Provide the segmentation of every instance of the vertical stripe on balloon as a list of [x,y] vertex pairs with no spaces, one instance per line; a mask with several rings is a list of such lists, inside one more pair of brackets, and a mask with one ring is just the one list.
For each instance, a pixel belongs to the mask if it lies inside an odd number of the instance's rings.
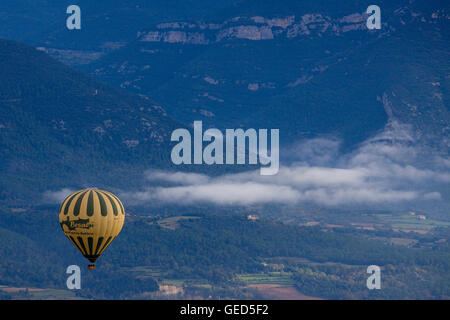
[[73,214],[74,216],[78,216],[80,213],[80,209],[82,201],[84,197],[84,195],[89,191],[84,191],[78,198],[76,202],[74,207]]
[[87,207],[87,216],[93,216],[94,212],[94,204],[93,193],[94,192],[90,191],[89,192]]
[[70,196],[70,199],[68,200],[66,205],[65,206],[64,211],[64,215],[67,215],[68,213],[69,208],[71,203],[76,196],[82,192],[83,191],[79,191]]
[[105,200],[102,193],[100,192],[96,192],[97,195],[99,199],[101,210],[101,215],[103,216],[107,216],[107,208]]

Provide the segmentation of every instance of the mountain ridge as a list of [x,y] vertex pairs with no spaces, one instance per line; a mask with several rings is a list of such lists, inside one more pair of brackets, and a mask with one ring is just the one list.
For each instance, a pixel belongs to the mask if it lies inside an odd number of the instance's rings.
[[149,99],[137,96],[108,86],[79,71],[73,70],[38,50],[12,41],[0,39],[0,66],[3,76],[0,82],[1,111],[0,136],[2,183],[4,192],[11,196],[15,189],[28,185],[26,189],[44,185],[48,188],[64,185],[69,181],[76,185],[91,184],[102,181],[101,176],[105,173],[105,179],[116,183],[132,172],[138,173],[137,167],[146,166],[166,166],[169,160],[167,145],[171,131],[181,124],[167,116],[164,110]]
[[[289,12],[283,17],[276,9],[282,7],[270,1],[264,1],[272,10],[272,15],[266,16],[257,15],[260,7],[241,12],[242,5],[252,3],[243,1],[232,7],[232,11],[221,20],[197,20],[160,23],[139,33],[137,39],[127,46],[101,58],[82,69],[106,82],[133,92],[151,96],[164,106],[171,115],[187,123],[200,119],[209,126],[236,127],[272,127],[284,129],[282,135],[286,141],[311,138],[317,135],[335,135],[347,141],[350,148],[381,131],[394,115],[397,121],[412,123],[429,142],[437,135],[443,135],[444,147],[448,149],[448,135],[449,117],[444,86],[448,86],[446,56],[447,40],[448,8],[440,9],[435,2],[424,10],[422,2],[401,6],[401,1],[389,4],[382,3],[382,30],[367,30],[366,23],[365,2],[361,1],[361,11],[348,11],[349,5],[339,9],[332,17],[322,12],[309,12],[307,7],[301,9],[304,14],[297,15],[283,7],[282,12]],[[419,94],[426,95],[427,106],[419,106]],[[405,88],[411,83],[422,89],[410,92]],[[426,115],[422,120],[409,114],[416,107],[416,115]],[[416,61],[421,66],[414,70],[408,66]],[[417,81],[418,70],[426,81]],[[404,52],[412,53],[407,58]]]

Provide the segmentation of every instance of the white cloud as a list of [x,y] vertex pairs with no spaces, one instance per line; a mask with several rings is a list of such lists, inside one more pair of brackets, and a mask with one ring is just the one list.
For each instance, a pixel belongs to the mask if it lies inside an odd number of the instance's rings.
[[244,205],[260,203],[285,203],[294,202],[299,196],[299,192],[292,188],[287,186],[267,185],[252,182],[232,183],[227,183],[213,182],[211,183],[197,185],[170,187],[160,187],[152,188],[142,192],[122,194],[127,198],[131,196],[133,200],[144,201],[155,201],[190,204],[198,202],[205,203],[213,203],[225,205]]
[[201,174],[192,173],[178,172],[170,172],[159,170],[149,170],[144,173],[148,181],[164,181],[172,183],[182,184],[186,184],[188,185],[193,184],[206,183],[209,181],[209,177],[205,175]]
[[440,200],[441,198],[441,194],[438,192],[432,192],[424,194],[424,199],[431,200]]
[[44,199],[46,202],[57,203],[62,203],[66,198],[68,196],[74,192],[77,191],[68,188],[64,188],[58,191],[46,191],[44,194]]
[[[328,206],[334,206],[358,204],[408,203],[414,201],[441,201],[442,197],[437,185],[441,188],[450,182],[450,159],[438,155],[434,155],[423,147],[417,146],[407,126],[391,123],[383,132],[362,144],[358,149],[350,154],[339,154],[340,141],[332,137],[322,137],[300,142],[290,148],[286,157],[290,160],[289,165],[281,166],[277,176],[261,176],[259,170],[216,176],[210,176],[203,174],[177,171],[149,170],[144,173],[149,185],[138,192],[125,191],[120,193],[120,197],[128,203],[177,204],[189,204],[202,203],[222,205],[289,204],[297,204],[305,202]],[[43,194],[46,201],[61,203],[73,190],[65,188],[59,191],[48,191]]]
[[126,192],[121,195],[130,202],[146,202],[186,204],[199,203],[210,203],[222,205],[245,205],[275,203],[288,204],[297,204],[303,202],[311,202],[321,205],[332,206],[349,204],[406,202],[417,200],[441,200],[441,194],[432,187],[438,183],[450,183],[449,160],[431,156],[421,148],[413,145],[413,136],[409,131],[409,127],[392,122],[384,132],[367,141],[351,154],[339,155],[340,141],[334,138],[317,138],[295,144],[290,153],[291,165],[281,167],[278,174],[273,176],[261,176],[258,170],[212,177],[202,174],[184,172],[150,171],[146,172],[147,179],[152,183],[163,182],[158,186],[150,186],[139,192]]

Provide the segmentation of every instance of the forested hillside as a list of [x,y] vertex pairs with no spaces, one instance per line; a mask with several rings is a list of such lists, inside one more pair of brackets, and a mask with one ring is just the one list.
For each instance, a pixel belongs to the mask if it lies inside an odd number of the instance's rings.
[[[184,284],[186,290],[194,290],[189,283],[204,283],[211,287],[211,293],[220,289],[220,294],[230,297],[242,297],[250,294],[245,288],[241,275],[252,274],[271,277],[274,270],[283,271],[289,284],[294,285],[304,294],[326,298],[448,298],[449,283],[445,275],[450,265],[450,257],[447,244],[438,245],[433,248],[409,247],[398,245],[389,245],[350,231],[325,231],[320,228],[295,226],[267,221],[250,221],[245,217],[212,215],[188,216],[184,219],[163,219],[153,216],[133,217],[128,220],[121,234],[98,262],[95,274],[84,269],[86,262],[61,232],[55,213],[42,208],[32,211],[13,215],[3,212],[0,219],[1,235],[7,244],[2,247],[0,267],[0,285],[29,286],[46,288],[65,289],[65,268],[71,264],[81,265],[83,274],[83,289],[76,293],[83,297],[106,298],[126,298],[157,290],[154,280],[161,284],[171,281]],[[369,293],[365,287],[365,269],[372,264],[378,264],[385,272],[384,290]],[[40,226],[38,233],[34,227],[38,222]],[[415,274],[408,266],[414,266]]]
[[124,176],[141,175],[139,168],[167,165],[170,160],[168,142],[171,131],[181,125],[168,117],[163,109],[150,100],[121,91],[100,83],[83,73],[72,69],[36,49],[12,41],[0,39],[0,69],[2,73],[0,80],[0,199],[14,199],[18,200],[35,196],[41,197],[45,190],[72,185],[117,183],[132,182],[134,180],[123,180]]

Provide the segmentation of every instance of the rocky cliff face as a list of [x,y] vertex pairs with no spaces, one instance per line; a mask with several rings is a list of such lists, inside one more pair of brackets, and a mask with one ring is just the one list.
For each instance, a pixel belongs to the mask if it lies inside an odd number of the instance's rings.
[[159,42],[193,44],[201,44],[205,45],[213,43],[236,39],[257,40],[271,40],[285,38],[292,38],[304,36],[319,35],[328,32],[335,35],[354,30],[362,30],[366,28],[366,23],[367,15],[364,13],[355,13],[336,19],[317,13],[312,13],[297,17],[293,15],[290,16],[271,18],[259,16],[247,17],[235,17],[218,24],[203,22],[178,22],[158,24],[153,30],[138,32],[139,41],[148,42]]
[[[138,36],[141,41],[192,44],[207,44],[234,39],[261,40],[272,40],[278,38],[292,38],[304,36],[319,35],[326,33],[337,35],[351,31],[362,30],[367,31],[366,24],[368,16],[366,12],[354,12],[336,19],[320,13],[311,13],[298,16],[292,15],[274,18],[259,16],[243,17],[239,16],[228,19],[220,23],[210,23],[202,21],[192,22],[184,21],[158,24],[153,30],[139,32]],[[407,7],[401,7],[394,11],[392,16],[383,22],[383,31],[394,30],[396,24],[404,25],[408,23],[435,24],[441,21],[450,19],[449,13],[445,10],[437,10],[429,15],[419,12],[415,12]]]
[[[247,14],[260,11],[256,7],[251,10],[235,9],[233,14],[222,18],[165,22],[138,32],[136,41],[104,57],[85,69],[103,80],[125,89],[154,98],[175,117],[187,123],[197,120],[216,126],[258,126],[283,128],[283,138],[298,139],[319,134],[336,134],[355,144],[383,129],[390,120],[413,123],[419,136],[441,141],[448,141],[449,118],[446,100],[449,69],[448,60],[449,10],[438,5],[394,4],[390,7],[382,6],[382,30],[367,30],[365,11],[343,10],[333,14],[326,10],[307,9],[275,14]],[[267,0],[263,4],[270,3],[270,11],[276,12],[277,5]]]

